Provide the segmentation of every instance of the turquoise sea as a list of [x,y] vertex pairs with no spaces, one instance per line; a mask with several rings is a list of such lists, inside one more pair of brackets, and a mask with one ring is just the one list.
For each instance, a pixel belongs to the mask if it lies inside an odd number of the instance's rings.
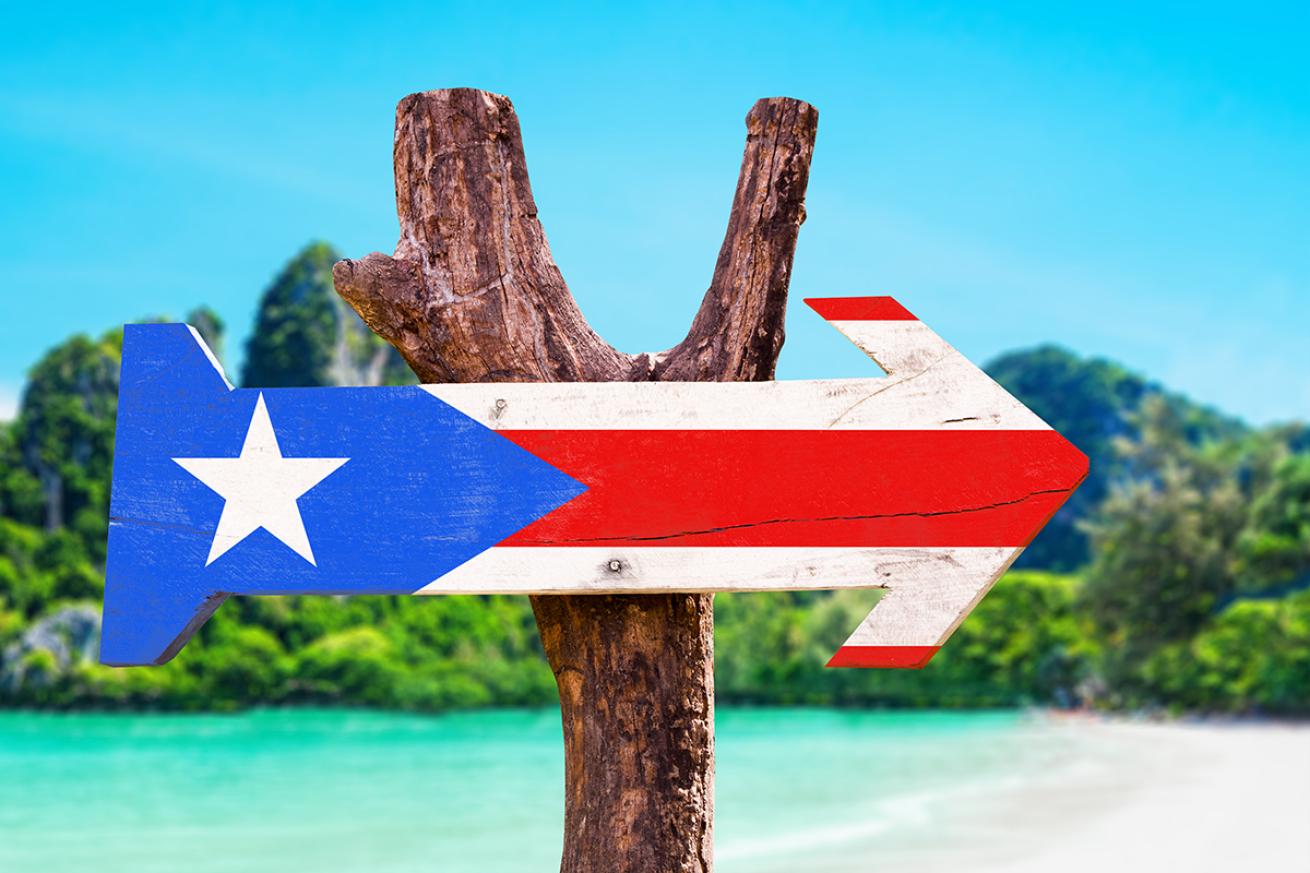
[[[155,873],[410,871],[552,871],[558,869],[562,815],[562,743],[557,710],[421,716],[354,711],[279,710],[230,715],[143,715],[0,713],[0,871],[52,873]],[[1012,713],[959,714],[723,709],[719,710],[716,851],[720,871],[863,871],[938,838],[954,813],[988,802],[1007,786],[1053,777],[1076,755],[1076,732],[1061,731],[1047,719]]]

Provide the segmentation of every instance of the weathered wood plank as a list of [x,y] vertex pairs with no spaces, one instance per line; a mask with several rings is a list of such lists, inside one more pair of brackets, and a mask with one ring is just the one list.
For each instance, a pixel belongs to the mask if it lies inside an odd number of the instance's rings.
[[[922,665],[1069,495],[1087,473],[1085,457],[889,297],[820,300],[816,310],[843,313],[842,331],[891,365],[883,379],[774,383],[523,384],[408,388],[233,390],[196,334],[180,325],[130,326],[125,344],[106,607],[106,658],[119,663],[171,653],[226,594],[319,593],[657,593],[877,587],[891,590],[833,663],[866,666]],[[149,566],[168,566],[174,578],[168,609],[158,597],[149,621],[133,621],[135,601],[149,594]],[[454,394],[484,419],[476,422],[444,402]],[[913,658],[895,646],[919,648]]]

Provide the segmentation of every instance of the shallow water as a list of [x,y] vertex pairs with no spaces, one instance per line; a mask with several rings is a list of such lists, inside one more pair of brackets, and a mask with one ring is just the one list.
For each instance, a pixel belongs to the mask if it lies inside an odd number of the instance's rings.
[[[562,817],[562,743],[557,711],[497,711],[428,716],[346,711],[285,710],[225,716],[0,714],[0,871],[187,873],[483,871],[555,871],[558,867]],[[861,870],[939,832],[954,811],[976,805],[1008,787],[1048,778],[1077,759],[1078,735],[1042,719],[1011,713],[894,713],[723,708],[718,713],[716,854],[719,873]]]

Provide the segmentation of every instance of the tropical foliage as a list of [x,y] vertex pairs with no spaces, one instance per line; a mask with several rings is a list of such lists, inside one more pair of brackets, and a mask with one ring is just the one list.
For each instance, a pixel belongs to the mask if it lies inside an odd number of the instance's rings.
[[[823,663],[877,599],[874,591],[724,595],[717,598],[717,691],[722,700],[752,703],[959,707],[1041,705],[1310,714],[1310,428],[1297,424],[1259,431],[1166,391],[1108,361],[1082,359],[1058,348],[1046,347],[1000,357],[989,372],[1092,456],[1092,478],[1025,555],[1024,567],[1003,579],[928,667],[920,671],[826,670]],[[0,704],[51,707],[228,709],[257,704],[329,703],[425,710],[551,702],[556,694],[526,598],[235,597],[175,660],[160,668],[112,669],[96,664],[121,333],[72,337],[33,366],[16,420],[0,426]],[[333,249],[318,242],[298,253],[265,290],[245,357],[242,382],[261,385],[390,384],[409,379],[401,361],[332,292]],[[224,324],[211,310],[197,309],[187,318],[221,355]]]
[[262,295],[253,332],[247,344],[241,384],[260,387],[403,384],[414,380],[396,351],[368,329],[353,310],[333,292],[331,270],[342,256],[326,243],[318,242],[306,246],[287,264]]

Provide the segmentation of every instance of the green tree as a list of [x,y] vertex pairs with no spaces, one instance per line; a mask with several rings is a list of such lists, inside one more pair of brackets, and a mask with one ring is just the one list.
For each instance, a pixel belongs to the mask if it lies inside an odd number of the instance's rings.
[[[1105,648],[1104,667],[1108,679],[1127,704],[1139,702],[1141,667],[1162,646],[1184,643],[1196,636],[1237,593],[1235,565],[1239,542],[1251,526],[1253,498],[1268,491],[1285,447],[1263,435],[1215,440],[1194,446],[1185,413],[1162,398],[1148,398],[1136,420],[1139,437],[1119,442],[1120,457],[1127,475],[1103,502],[1095,521],[1089,525],[1095,557],[1087,572],[1081,602],[1093,619]],[[1285,495],[1280,485],[1264,500],[1254,499],[1258,518],[1285,513]],[[1293,475],[1285,484],[1294,491],[1299,487]]]
[[47,353],[31,371],[6,450],[14,466],[5,471],[1,503],[13,519],[54,531],[64,527],[75,518],[90,552],[102,562],[107,521],[122,332],[115,330],[95,340],[79,334]]
[[1017,565],[1066,572],[1082,567],[1091,557],[1090,541],[1081,523],[1091,517],[1114,485],[1128,474],[1125,462],[1115,447],[1121,439],[1138,439],[1138,415],[1147,400],[1164,405],[1176,419],[1183,439],[1193,445],[1221,438],[1235,438],[1246,432],[1242,423],[1176,395],[1113,362],[1098,358],[1083,359],[1064,349],[1048,345],[1029,350],[1008,353],[992,361],[985,369],[995,380],[1090,457],[1091,465],[1086,481],[1021,556]]
[[303,650],[297,660],[297,680],[307,691],[312,699],[331,701],[342,700],[375,705],[385,705],[395,700],[395,689],[403,674],[403,667],[396,657],[394,645],[380,629],[372,627],[357,627],[324,636]]
[[225,323],[215,311],[207,306],[201,306],[192,310],[186,317],[185,322],[195,328],[218,360],[222,361],[223,355],[223,343],[226,327]]
[[1269,484],[1257,494],[1251,504],[1247,522],[1238,539],[1234,572],[1240,592],[1248,593],[1276,591],[1310,583],[1310,452],[1284,456],[1274,469]]
[[1177,711],[1258,712],[1286,715],[1310,715],[1310,590],[1274,600],[1252,600],[1235,602],[1216,617],[1215,621],[1193,639],[1160,648],[1144,665],[1143,678],[1154,699]]
[[254,701],[269,703],[278,702],[286,692],[285,686],[291,666],[290,660],[276,637],[264,628],[229,622],[218,624],[204,646],[204,656],[195,665],[201,685],[211,705],[217,708],[230,709],[246,705]]
[[54,596],[55,580],[47,573],[41,572],[37,564],[37,556],[47,538],[39,528],[6,518],[0,518],[0,597],[10,607],[27,618],[35,617],[49,605]]
[[247,344],[242,384],[257,387],[400,384],[413,381],[405,364],[393,348],[370,331],[353,310],[335,292],[331,271],[340,254],[327,243],[315,242],[306,246],[287,264],[261,296],[254,330]]

